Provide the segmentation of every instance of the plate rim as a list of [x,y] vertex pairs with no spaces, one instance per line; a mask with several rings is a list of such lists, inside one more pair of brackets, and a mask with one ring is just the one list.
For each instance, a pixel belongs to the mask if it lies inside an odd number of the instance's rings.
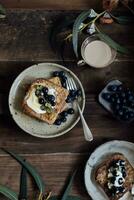
[[19,82],[17,86],[15,83],[16,83],[18,79],[20,83],[21,82],[20,78],[24,72],[28,71],[35,67],[49,65],[51,66],[52,65],[59,68],[64,70],[66,71],[74,77],[77,81],[81,88],[82,92],[82,97],[83,95],[82,102],[82,107],[81,109],[83,113],[85,106],[85,92],[82,84],[78,77],[69,69],[59,64],[55,63],[45,62],[40,63],[34,64],[28,67],[19,73],[17,77],[16,77],[11,85],[9,92],[8,99],[8,105],[10,113],[14,121],[18,126],[20,129],[29,134],[35,137],[40,138],[48,139],[51,138],[55,138],[63,135],[67,133],[73,129],[79,121],[80,120],[80,116],[77,117],[77,118],[71,126],[63,131],[62,131],[59,133],[55,135],[49,135],[51,136],[47,135],[48,136],[44,135],[40,135],[33,133],[32,132],[27,130],[22,127],[21,126],[15,119],[14,115],[11,108],[10,103],[11,101],[10,100],[12,95],[12,91],[14,87],[18,87],[19,84]]
[[[111,140],[113,141],[109,141],[104,143],[100,145],[96,148],[95,149],[90,155],[87,160],[84,168],[84,184],[87,192],[90,197],[94,200],[97,200],[95,198],[90,195],[93,193],[89,193],[89,191],[87,187],[86,180],[86,172],[88,165],[88,163],[92,157],[98,150],[104,146],[106,146],[112,144],[128,144],[134,146],[134,143],[132,142],[121,140]],[[106,200],[108,199],[103,199]],[[104,154],[105,156],[105,153]]]

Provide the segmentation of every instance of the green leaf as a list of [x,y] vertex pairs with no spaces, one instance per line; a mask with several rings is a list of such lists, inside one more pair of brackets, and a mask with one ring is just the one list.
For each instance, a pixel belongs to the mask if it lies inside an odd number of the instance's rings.
[[[69,195],[66,199],[67,200],[81,200],[79,197],[75,196],[73,196]],[[60,197],[56,196],[53,196],[48,199],[50,200],[60,200]]]
[[12,152],[5,149],[2,149],[17,161],[24,167],[25,167],[27,171],[34,179],[40,191],[40,193],[43,193],[45,188],[45,186],[41,177],[38,173],[36,169],[29,163],[26,161],[25,160],[25,159],[18,155]]
[[17,193],[5,186],[1,185],[0,186],[0,193],[3,194],[3,195],[11,200],[18,200],[18,196]]
[[67,200],[67,198],[69,195],[70,191],[72,187],[72,182],[73,184],[74,177],[76,173],[76,171],[75,171],[70,179],[67,187],[61,199],[62,200]]
[[23,167],[22,166],[20,181],[20,188],[19,197],[21,197],[23,199],[27,199],[27,170]]
[[76,57],[78,57],[78,40],[79,28],[81,24],[81,22],[82,24],[84,20],[86,20],[89,15],[91,11],[91,9],[87,11],[83,11],[76,19],[74,23],[73,28],[72,39],[73,47]]
[[0,3],[0,18],[5,18],[6,14],[6,10]]
[[132,16],[116,16],[110,13],[109,12],[110,15],[117,23],[125,25],[134,23],[134,17]]
[[104,41],[111,47],[121,53],[125,54],[129,54],[130,53],[128,49],[124,47],[117,43],[113,40],[107,35],[103,33],[99,32],[100,33],[96,34],[100,39]]

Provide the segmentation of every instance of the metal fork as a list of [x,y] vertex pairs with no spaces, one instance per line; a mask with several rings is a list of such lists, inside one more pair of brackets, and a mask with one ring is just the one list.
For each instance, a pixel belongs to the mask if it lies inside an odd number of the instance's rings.
[[[75,101],[75,102],[79,112],[83,128],[84,136],[86,141],[92,141],[93,140],[93,136],[90,129],[89,128],[84,118],[83,114],[79,105],[78,100]],[[67,81],[66,82],[68,91],[69,90],[77,90],[78,89],[75,82],[72,77],[67,76]]]

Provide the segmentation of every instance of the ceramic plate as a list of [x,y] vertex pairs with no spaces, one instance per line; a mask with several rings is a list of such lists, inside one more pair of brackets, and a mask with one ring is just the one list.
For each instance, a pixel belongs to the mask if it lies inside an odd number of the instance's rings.
[[82,92],[82,96],[80,102],[79,101],[82,110],[83,112],[85,105],[85,95],[83,87],[81,83],[77,77],[73,72],[66,68],[60,65],[52,63],[43,63],[35,65],[34,65],[30,67],[25,70],[17,77],[12,85],[9,95],[9,106],[11,114],[13,118],[20,128],[24,130],[26,132],[34,136],[44,138],[51,138],[59,136],[64,134],[71,130],[76,124],[79,120],[79,114],[77,109],[75,103],[74,103],[73,107],[75,111],[75,114],[71,115],[68,116],[67,121],[68,122],[64,123],[60,126],[53,125],[49,125],[43,122],[33,118],[23,113],[21,104],[23,100],[26,93],[26,86],[30,84],[35,80],[39,78],[44,78],[48,79],[48,78],[52,77],[53,70],[54,71],[58,71],[63,70],[66,74],[67,72],[69,76],[73,78],[77,86]]
[[[118,153],[122,153],[128,159],[132,166],[134,166],[134,143],[127,142],[125,141],[120,141],[116,140],[114,141],[108,142],[100,146],[92,153],[87,162],[85,169],[84,177],[85,183],[86,188],[88,193],[92,198],[94,200],[107,200],[109,199],[104,192],[95,181],[94,176],[95,178],[95,171],[98,165],[102,163],[110,154]],[[130,195],[128,192],[127,194],[123,196],[120,200],[128,200]]]

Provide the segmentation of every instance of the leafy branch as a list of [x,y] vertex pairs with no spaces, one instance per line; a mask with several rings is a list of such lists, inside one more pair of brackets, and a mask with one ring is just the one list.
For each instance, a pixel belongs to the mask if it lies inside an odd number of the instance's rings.
[[[38,199],[39,200],[60,200],[58,199],[65,200],[81,200],[79,197],[75,196],[69,195],[76,172],[76,170],[73,174],[69,180],[69,181],[65,190],[61,198],[60,198],[56,196],[51,196],[52,192],[49,192],[48,195],[44,196],[44,194],[45,188],[44,183],[41,177],[37,171],[30,163],[20,156],[19,155],[5,149],[1,149],[8,154],[18,162],[22,167],[20,183],[20,192],[22,196],[27,196],[27,185],[26,174],[27,172],[31,175],[35,182],[40,192]],[[5,186],[1,185],[0,186],[0,193],[11,200],[19,200],[19,196],[16,192],[9,188]]]

